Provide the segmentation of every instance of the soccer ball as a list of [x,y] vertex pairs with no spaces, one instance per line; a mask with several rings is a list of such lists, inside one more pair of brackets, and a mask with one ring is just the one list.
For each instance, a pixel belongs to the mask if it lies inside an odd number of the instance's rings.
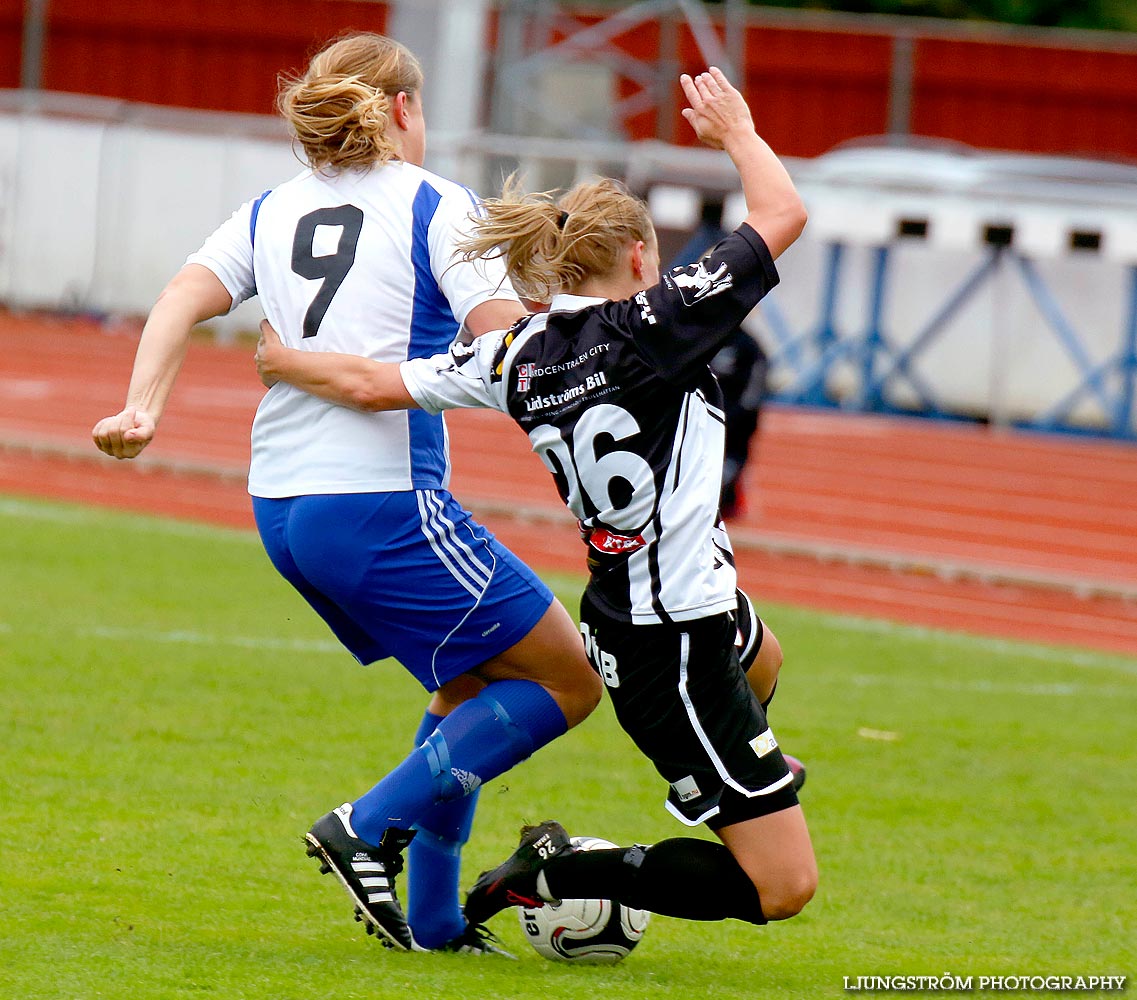
[[[625,958],[639,943],[648,924],[650,915],[647,911],[630,908],[609,900],[587,899],[567,899],[558,904],[547,904],[541,908],[518,907],[518,915],[526,938],[538,953],[551,960],[591,964],[614,964]],[[572,844],[579,850],[614,848],[615,844],[595,837],[572,837]]]

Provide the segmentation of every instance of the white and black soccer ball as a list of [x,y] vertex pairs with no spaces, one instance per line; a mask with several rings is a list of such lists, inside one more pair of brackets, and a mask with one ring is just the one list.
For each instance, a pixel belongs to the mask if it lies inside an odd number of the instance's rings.
[[[551,960],[591,964],[614,964],[624,959],[641,940],[650,918],[649,912],[624,906],[616,901],[593,899],[567,899],[558,904],[547,904],[541,908],[518,907],[519,919],[527,940],[539,954]],[[572,844],[579,850],[614,848],[618,845],[596,837],[572,837]]]

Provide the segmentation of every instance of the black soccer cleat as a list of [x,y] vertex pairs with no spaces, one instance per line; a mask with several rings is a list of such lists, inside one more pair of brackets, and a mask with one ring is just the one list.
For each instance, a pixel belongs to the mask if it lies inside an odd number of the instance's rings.
[[806,769],[803,763],[798,759],[787,754],[782,754],[785,760],[793,777],[792,783],[795,792],[800,791],[806,780]]
[[518,849],[504,862],[489,872],[483,872],[467,896],[464,913],[471,924],[482,924],[491,916],[510,906],[519,905],[538,909],[548,902],[559,902],[540,889],[542,870],[551,859],[576,852],[565,829],[557,821],[546,821],[537,826],[523,826]]
[[373,846],[358,838],[351,824],[352,806],[346,803],[317,821],[306,835],[307,854],[321,861],[321,874],[333,873],[337,876],[355,905],[355,919],[364,923],[368,934],[377,934],[385,945],[403,951],[418,950],[396,893],[395,878],[403,869],[402,852],[414,837],[414,832],[391,827],[386,830],[379,845]]
[[468,923],[464,932],[450,941],[432,950],[439,952],[446,952],[496,956],[516,961],[516,957],[501,947],[499,939],[482,924]]

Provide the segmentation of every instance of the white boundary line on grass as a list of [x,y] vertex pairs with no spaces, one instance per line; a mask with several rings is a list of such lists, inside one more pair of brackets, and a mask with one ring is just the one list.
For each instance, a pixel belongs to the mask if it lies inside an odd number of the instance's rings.
[[151,642],[205,646],[234,646],[246,649],[343,654],[345,658],[351,659],[343,645],[331,640],[282,639],[278,638],[212,634],[189,630],[159,631],[101,626],[76,628],[75,633],[80,637],[90,637],[115,641]]
[[933,639],[937,642],[979,647],[985,651],[1018,658],[1027,658],[1077,667],[1113,669],[1127,675],[1137,677],[1137,661],[1120,653],[1095,652],[1039,645],[1028,642],[893,622],[880,619],[828,614],[821,612],[815,614],[827,627],[885,636],[897,635],[919,639]]
[[[84,627],[74,629],[76,636],[119,642],[149,642],[203,646],[229,646],[248,649],[343,655],[345,659],[350,658],[345,649],[334,640],[312,640],[215,634],[189,630],[160,631],[104,626]],[[859,687],[882,686],[923,687],[938,690],[998,695],[1026,695],[1050,697],[1092,696],[1097,697],[1137,697],[1137,685],[1130,687],[1115,685],[1105,687],[1079,682],[1064,682],[1021,684],[983,680],[957,681],[936,677],[918,679],[893,677],[885,674],[862,674],[843,674],[843,679]],[[957,638],[951,633],[941,633],[925,630],[918,638],[937,641]],[[0,622],[0,631],[13,632],[12,626]],[[1022,650],[1010,648],[1009,653],[1021,656]],[[974,639],[975,644],[984,645],[984,640]],[[1136,664],[1131,676],[1137,676]],[[842,619],[841,626],[847,626],[848,622]],[[971,637],[961,637],[967,641],[972,641]]]
[[[111,641],[150,642],[204,646],[230,646],[246,649],[349,655],[337,641],[289,639],[208,633],[191,630],[159,631],[106,626],[79,626],[74,631],[77,636]],[[1080,695],[1137,697],[1137,687],[1114,686],[1102,687],[1076,682],[1021,684],[985,680],[961,681],[932,677],[919,681],[900,679],[884,674],[843,674],[849,683],[864,687],[876,685],[921,686],[945,691],[1066,697]],[[1024,655],[1065,665],[1073,664],[1075,657],[1061,655],[1062,651],[935,630],[893,625],[887,622],[876,623],[853,618],[821,615],[830,627],[880,633],[906,633],[918,639],[978,646],[1021,659]],[[1137,664],[1113,659],[1107,654],[1100,657],[1092,654],[1076,654],[1078,665],[1119,670],[1127,676],[1137,677]],[[0,621],[0,632],[9,634],[15,631],[12,625]]]
[[957,681],[941,678],[924,678],[914,682],[911,678],[898,678],[886,675],[860,674],[848,674],[845,678],[856,687],[886,686],[921,687],[954,693],[972,693],[984,695],[1000,695],[1062,697],[1080,696],[1137,698],[1137,685],[1127,687],[1116,685],[1103,686],[1089,685],[1078,682],[1063,682],[1028,684],[1003,683],[984,680],[968,681]]
[[[976,646],[987,651],[1018,658],[1025,658],[1080,667],[1113,669],[1130,676],[1137,676],[1137,660],[1125,655],[1045,646],[1027,642],[899,623],[881,619],[834,614],[809,610],[827,627],[887,636],[896,635],[966,646]],[[52,501],[27,501],[11,498],[0,498],[0,515],[62,523],[81,523],[104,515],[106,511],[54,505]],[[146,517],[134,522],[138,526],[155,533],[186,537],[214,537],[260,544],[256,531],[212,526],[153,517]],[[313,646],[311,652],[340,651],[339,644],[329,641],[323,646]],[[260,640],[241,640],[237,645],[260,644]],[[0,623],[0,631],[11,628]],[[136,632],[131,634],[138,638],[144,637]],[[282,640],[263,640],[276,643]]]
[[[169,458],[148,452],[143,456],[131,461],[131,467],[139,473],[157,472],[197,476],[223,481],[245,483],[248,478],[248,464],[231,464],[193,460]],[[107,457],[97,452],[93,446],[81,446],[53,440],[29,437],[18,440],[0,437],[0,450],[40,458],[55,458],[84,464],[107,462]]]

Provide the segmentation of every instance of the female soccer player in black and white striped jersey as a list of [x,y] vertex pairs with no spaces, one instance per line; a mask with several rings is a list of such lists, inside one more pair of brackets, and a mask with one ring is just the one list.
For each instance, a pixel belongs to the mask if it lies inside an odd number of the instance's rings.
[[813,895],[818,879],[815,858],[791,772],[765,717],[781,661],[780,649],[738,590],[729,540],[718,510],[725,434],[721,392],[707,364],[724,339],[778,280],[774,260],[799,236],[807,217],[786,169],[756,132],[745,100],[718,69],[680,80],[689,104],[683,113],[706,145],[725,149],[738,169],[748,211],[745,221],[696,262],[661,273],[656,238],[644,204],[610,181],[581,184],[563,196],[524,196],[508,188],[501,201],[490,202],[463,245],[466,259],[503,259],[518,292],[550,306],[505,330],[455,344],[448,354],[389,366],[350,357],[287,350],[267,327],[257,356],[265,384],[280,381],[362,410],[480,406],[505,411],[525,430],[587,540],[590,579],[580,607],[585,645],[611,696],[619,721],[670,785],[666,807],[688,826],[706,822],[723,843],[676,837],[647,847],[575,852],[562,826],[552,821],[524,831],[518,852],[480,879],[467,898],[466,914],[476,922],[519,900],[534,906],[566,896],[608,898],[659,913],[697,919],[738,918],[758,923],[795,916]]

